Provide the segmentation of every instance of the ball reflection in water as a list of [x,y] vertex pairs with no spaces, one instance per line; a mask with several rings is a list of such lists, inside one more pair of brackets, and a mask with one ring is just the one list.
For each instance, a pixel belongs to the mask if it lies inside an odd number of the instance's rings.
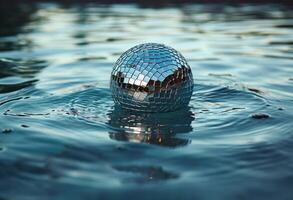
[[115,109],[109,113],[108,117],[109,119],[108,124],[112,129],[109,133],[110,138],[116,140],[121,141],[125,141],[137,143],[144,143],[163,146],[172,148],[184,146],[190,144],[190,139],[184,137],[180,137],[180,134],[184,134],[192,132],[192,128],[191,124],[194,119],[194,114],[190,110],[186,109],[182,109],[175,112],[169,113],[153,113],[133,112],[129,113],[126,109],[113,108]]
[[179,52],[172,48],[161,44],[151,43],[146,43],[135,46],[122,54],[115,64],[115,65],[111,74],[111,81],[110,85],[113,98],[116,104],[125,109],[146,112],[167,112],[177,110],[186,107],[188,104],[192,95],[193,89],[193,79],[191,69],[184,57]]

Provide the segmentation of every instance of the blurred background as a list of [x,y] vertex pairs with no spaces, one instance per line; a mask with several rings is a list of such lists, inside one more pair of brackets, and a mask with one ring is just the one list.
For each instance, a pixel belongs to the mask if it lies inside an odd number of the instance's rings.
[[[73,1],[1,0],[0,5],[0,200],[25,199],[130,199],[268,199],[289,200],[293,198],[292,186],[293,120],[293,2],[289,0],[270,1],[258,0],[209,0],[191,1],[187,0],[139,1],[104,0],[100,1]],[[147,42],[163,43],[174,48],[183,54],[192,69],[195,86],[192,98],[188,108],[177,112],[152,114],[127,112],[114,106],[109,88],[110,73],[115,62],[123,52],[135,45]]]

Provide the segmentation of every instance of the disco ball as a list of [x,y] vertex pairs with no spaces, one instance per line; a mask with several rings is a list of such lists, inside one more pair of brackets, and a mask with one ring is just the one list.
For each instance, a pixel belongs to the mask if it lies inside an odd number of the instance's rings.
[[135,111],[148,112],[167,112],[177,110],[187,106],[191,98],[193,90],[193,78],[191,69],[184,57],[179,52],[172,48],[162,44],[152,43],[147,43],[135,46],[122,54],[115,64],[111,76],[110,87],[112,91],[112,95],[115,103],[122,108]]

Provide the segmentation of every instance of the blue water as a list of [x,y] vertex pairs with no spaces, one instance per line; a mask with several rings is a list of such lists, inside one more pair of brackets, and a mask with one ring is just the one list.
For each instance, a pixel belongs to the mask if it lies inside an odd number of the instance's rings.
[[[252,4],[235,5],[205,4],[191,4],[154,8],[135,5],[63,4],[46,4],[42,3],[1,8],[0,29],[0,200],[29,199],[218,199],[268,199],[289,200],[293,199],[293,19],[293,8],[285,5],[273,4],[262,5]],[[123,52],[132,46],[146,42],[160,42],[173,47],[184,55],[192,69],[195,83],[193,96],[188,109],[171,113],[149,114],[127,112],[114,107],[109,88],[110,74],[114,63]]]

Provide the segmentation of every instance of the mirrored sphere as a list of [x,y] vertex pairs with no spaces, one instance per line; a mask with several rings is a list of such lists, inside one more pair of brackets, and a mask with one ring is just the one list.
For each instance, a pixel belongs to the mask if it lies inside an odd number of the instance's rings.
[[110,86],[115,104],[125,109],[144,112],[167,112],[177,110],[187,106],[192,95],[193,89],[193,78],[190,66],[188,65],[186,60],[179,52],[172,48],[162,44],[152,43],[147,43],[135,46],[122,54],[115,64],[111,76]]

